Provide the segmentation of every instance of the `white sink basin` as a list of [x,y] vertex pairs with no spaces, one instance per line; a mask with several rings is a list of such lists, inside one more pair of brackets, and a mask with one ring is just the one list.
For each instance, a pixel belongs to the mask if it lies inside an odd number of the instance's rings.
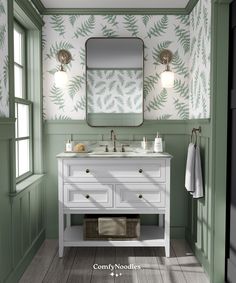
[[102,156],[115,156],[119,157],[126,156],[130,156],[135,154],[135,152],[127,151],[129,152],[109,152],[99,151],[96,151],[89,153],[89,155]]

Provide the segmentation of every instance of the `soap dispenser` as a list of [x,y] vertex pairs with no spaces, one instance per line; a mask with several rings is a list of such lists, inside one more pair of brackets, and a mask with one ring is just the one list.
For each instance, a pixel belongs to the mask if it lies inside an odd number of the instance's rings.
[[72,152],[73,150],[73,144],[71,140],[69,138],[66,143],[65,148],[66,152]]
[[157,131],[157,135],[154,141],[154,152],[163,152],[163,143],[162,139]]

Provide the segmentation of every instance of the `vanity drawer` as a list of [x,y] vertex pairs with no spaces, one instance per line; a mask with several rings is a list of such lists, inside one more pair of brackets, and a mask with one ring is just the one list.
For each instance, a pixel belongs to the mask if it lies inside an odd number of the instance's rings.
[[90,181],[98,181],[99,178],[115,178],[118,180],[124,178],[131,178],[138,179],[142,182],[146,182],[154,179],[155,181],[160,182],[165,182],[166,175],[165,172],[165,160],[161,159],[150,162],[150,160],[134,159],[130,160],[125,158],[121,160],[115,160],[112,162],[109,160],[79,160],[65,160],[63,168],[64,174],[64,178],[65,182],[79,182],[84,180],[90,179]]
[[165,184],[145,184],[147,183],[141,184],[135,184],[131,183],[133,184],[117,184],[116,187],[115,206],[118,208],[146,208],[165,207]]
[[113,186],[109,184],[94,184],[75,183],[71,184],[65,184],[64,187],[64,206],[74,208],[72,207],[79,208],[109,208],[113,206],[113,189],[112,191]]

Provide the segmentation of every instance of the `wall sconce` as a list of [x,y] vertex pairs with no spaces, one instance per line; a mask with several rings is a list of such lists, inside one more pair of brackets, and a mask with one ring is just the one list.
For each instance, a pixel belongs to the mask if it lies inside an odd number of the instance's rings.
[[159,56],[160,58],[161,63],[166,65],[166,69],[161,73],[161,80],[163,88],[172,88],[174,85],[174,74],[170,69],[169,64],[171,61],[173,57],[172,51],[165,49],[161,51]]
[[63,65],[68,64],[71,62],[72,58],[71,54],[69,51],[62,49],[58,51],[57,55],[56,55],[59,62],[61,63],[60,68],[55,74],[54,76],[55,84],[56,87],[61,88],[65,87],[68,81],[68,76],[65,70]]

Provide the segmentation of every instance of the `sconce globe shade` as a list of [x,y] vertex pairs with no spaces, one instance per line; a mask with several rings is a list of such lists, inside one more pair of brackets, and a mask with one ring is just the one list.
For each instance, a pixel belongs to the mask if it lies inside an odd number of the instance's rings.
[[174,84],[174,73],[171,71],[165,71],[161,73],[161,77],[162,87],[165,88],[173,88]]
[[67,73],[63,70],[59,70],[61,71],[57,71],[54,76],[55,84],[55,86],[59,88],[63,88],[67,85],[68,81],[68,77]]

